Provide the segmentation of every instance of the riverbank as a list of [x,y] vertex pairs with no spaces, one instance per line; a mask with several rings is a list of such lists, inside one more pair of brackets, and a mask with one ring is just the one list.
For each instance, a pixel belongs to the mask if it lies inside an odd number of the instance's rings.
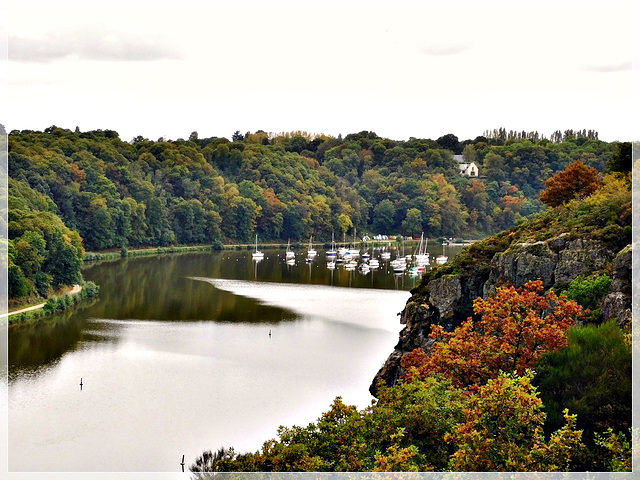
[[44,302],[24,307],[19,307],[12,310],[7,313],[0,315],[0,322],[4,322],[6,318],[9,325],[13,325],[61,311],[76,305],[82,299],[93,297],[97,294],[99,288],[94,282],[87,282],[82,285],[76,284],[71,289],[62,291],[57,295],[50,297]]
[[[10,316],[35,310],[42,308],[46,305],[46,302],[43,302],[32,306],[26,307],[11,311],[5,314],[0,314],[0,318]],[[70,291],[66,292],[66,294],[71,295],[75,295],[79,293],[82,289],[81,285],[75,284]]]
[[[89,261],[111,260],[119,258],[195,252],[233,250],[251,250],[255,248],[255,243],[226,244],[218,243],[206,245],[173,246],[159,247],[150,247],[131,249],[124,248],[119,250],[114,249],[96,252],[85,252],[84,261],[91,262]],[[383,240],[370,240],[366,242],[359,240],[355,242],[347,242],[358,247],[365,245],[372,248],[381,247],[388,247],[392,245],[402,243],[406,246],[415,245],[419,243],[420,239],[403,239],[394,238]],[[259,249],[283,249],[288,247],[286,243],[258,243]],[[458,246],[469,245],[477,240],[459,240],[454,243],[448,241],[447,246]],[[306,247],[307,243],[303,242],[296,242],[290,246],[295,249]],[[324,248],[330,248],[331,244],[328,242],[314,242],[314,245]],[[441,245],[443,239],[434,239]]]

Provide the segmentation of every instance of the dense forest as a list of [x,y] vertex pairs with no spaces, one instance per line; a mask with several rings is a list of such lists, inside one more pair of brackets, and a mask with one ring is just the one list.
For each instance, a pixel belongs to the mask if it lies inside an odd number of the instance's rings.
[[[623,144],[602,142],[594,131],[555,132],[550,141],[534,132],[489,131],[473,140],[460,141],[451,133],[435,140],[411,138],[407,141],[389,140],[367,131],[336,138],[297,132],[279,134],[235,132],[231,138],[199,138],[197,131],[185,139],[153,141],[139,136],[126,142],[113,130],[73,131],[53,126],[41,131],[11,131],[9,135],[9,297],[45,296],[50,289],[76,282],[84,251],[175,245],[236,243],[251,241],[257,233],[262,242],[313,239],[328,241],[332,235],[385,234],[436,237],[482,237],[511,226],[547,207],[538,200],[545,180],[577,159],[601,172]],[[462,177],[454,154],[480,166],[480,178]]]

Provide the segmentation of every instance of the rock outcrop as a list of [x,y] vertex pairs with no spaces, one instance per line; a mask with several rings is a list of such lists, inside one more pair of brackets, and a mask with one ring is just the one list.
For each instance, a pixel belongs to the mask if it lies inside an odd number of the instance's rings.
[[[428,352],[433,342],[429,337],[432,325],[438,323],[450,332],[468,317],[473,315],[473,301],[479,297],[485,298],[500,285],[513,284],[518,287],[524,285],[527,281],[540,278],[547,289],[553,287],[557,291],[564,289],[577,275],[599,272],[607,272],[613,280],[608,293],[602,301],[602,319],[615,318],[621,325],[629,321],[631,304],[631,246],[615,253],[605,242],[594,239],[575,239],[567,232],[549,240],[513,243],[504,250],[496,253],[484,265],[475,264],[473,268],[442,266],[428,277],[414,290],[401,315],[401,323],[405,325],[400,334],[398,343],[373,380],[370,390],[375,397],[379,381],[391,386],[396,383],[402,374],[402,358],[418,347]],[[473,254],[475,248],[467,247],[469,253]]]
[[608,294],[605,297],[602,304],[602,316],[606,319],[615,318],[621,326],[629,322],[631,317],[632,279],[632,251],[630,246],[620,251],[614,259],[612,265],[613,280],[610,286]]

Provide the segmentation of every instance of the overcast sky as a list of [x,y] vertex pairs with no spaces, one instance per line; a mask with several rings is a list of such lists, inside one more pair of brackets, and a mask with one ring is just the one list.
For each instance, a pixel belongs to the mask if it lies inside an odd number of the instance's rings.
[[435,138],[451,132],[463,140],[498,127],[551,134],[556,129],[595,129],[606,141],[634,139],[636,123],[629,122],[632,96],[633,48],[631,1],[583,2],[458,2],[347,2],[217,1],[143,2],[138,0],[99,2],[58,0],[49,2],[24,0],[8,6],[8,110],[0,121],[9,129],[43,129],[52,125],[85,131],[99,128],[116,130],[125,141],[139,135],[155,140],[161,136],[176,139],[197,131],[200,137],[229,136],[235,131],[304,131],[334,135],[370,130],[392,139]]

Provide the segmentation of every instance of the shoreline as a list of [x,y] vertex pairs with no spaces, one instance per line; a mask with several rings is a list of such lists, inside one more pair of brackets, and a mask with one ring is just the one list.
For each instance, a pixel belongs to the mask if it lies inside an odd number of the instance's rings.
[[[183,253],[203,251],[250,250],[255,247],[255,243],[241,243],[237,244],[221,244],[217,246],[212,244],[196,245],[145,247],[141,248],[120,250],[114,249],[92,252],[85,252],[84,261],[87,262],[110,259],[151,255],[157,255],[177,253]],[[386,240],[370,240],[366,242],[362,240],[346,243],[357,245],[368,245],[373,247],[382,246],[387,246],[403,242],[409,244],[419,243],[420,239],[408,239],[404,240],[394,239],[388,239]],[[287,248],[287,243],[258,243],[259,247],[265,249],[282,249]],[[447,246],[467,246],[479,240],[462,240],[455,242],[447,242]],[[307,242],[300,241],[291,244],[292,247],[301,248],[307,245]],[[330,242],[314,242],[314,244],[319,246],[330,245]]]
[[[5,313],[0,314],[0,318],[8,318],[14,315],[36,310],[43,308],[46,304],[46,301],[32,306],[20,308],[16,310],[9,311]],[[78,284],[75,284],[70,291],[64,293],[63,295],[69,295],[74,296],[81,292],[83,287]]]

